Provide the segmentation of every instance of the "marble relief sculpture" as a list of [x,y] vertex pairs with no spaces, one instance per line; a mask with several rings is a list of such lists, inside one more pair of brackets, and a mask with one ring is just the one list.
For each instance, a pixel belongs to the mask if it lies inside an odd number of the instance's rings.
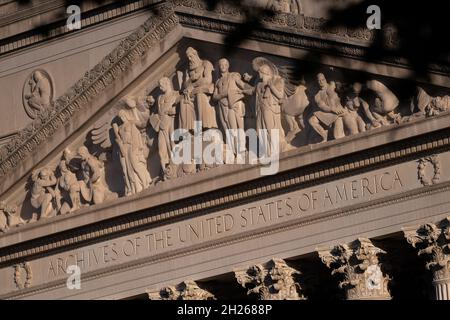
[[[75,173],[70,170],[70,163],[66,160],[70,157],[66,156],[66,158],[60,162],[59,168],[61,176],[58,180],[58,185],[62,193],[63,192],[67,192],[70,201],[66,201],[63,205],[59,199],[59,203],[58,208],[60,206],[62,214],[73,212],[81,208],[81,185],[77,178]],[[66,155],[70,152],[66,149]],[[61,198],[65,198],[62,195]]]
[[51,169],[47,168],[43,168],[35,171],[32,175],[32,179],[33,183],[31,193],[31,203],[34,209],[38,210],[38,219],[43,219],[51,217],[55,214],[55,209],[56,205],[54,203],[56,199],[56,195],[55,188],[57,184],[57,180],[54,174]]
[[0,201],[0,213],[3,214],[3,219],[0,219],[0,221],[5,221],[2,223],[0,223],[0,233],[5,232],[12,228],[18,227],[23,225],[27,223],[20,217],[20,213],[17,207],[18,206],[11,206],[7,205],[4,201]]
[[395,122],[399,122],[401,117],[396,113],[397,109],[399,105],[399,101],[395,94],[382,83],[377,80],[368,80],[367,83],[367,88],[375,93],[376,97],[374,103],[370,107],[370,111],[375,123],[379,123],[374,126],[387,125]]
[[282,13],[299,14],[303,14],[303,10],[302,8],[301,1],[299,0],[270,0],[269,3],[269,8],[275,11],[276,12]]
[[120,153],[120,162],[122,167],[125,184],[125,192],[127,196],[139,193],[148,188],[151,182],[151,178],[147,168],[146,148],[145,141],[142,137],[137,125],[138,120],[133,111],[136,107],[136,103],[135,100],[127,99],[126,104],[129,109],[120,110],[119,117],[122,122],[120,126],[113,124],[116,142],[119,147]]
[[51,103],[53,90],[50,78],[45,72],[37,69],[32,75],[28,82],[28,88],[24,92],[25,109],[28,115],[33,119],[35,119],[39,113],[46,109],[50,107]]
[[[256,58],[253,62],[253,68],[259,75],[260,80],[256,87],[256,128],[263,147],[263,154],[269,156],[272,154],[272,148],[276,142],[279,142],[279,153],[287,149],[287,143],[285,137],[285,133],[281,123],[282,104],[286,101],[285,84],[285,80],[280,76],[278,68],[271,62],[264,58]],[[278,130],[277,141],[272,141],[272,130]]]
[[106,183],[104,163],[91,155],[86,147],[82,146],[77,150],[77,154],[81,161],[81,173],[83,178],[81,186],[81,194],[84,200],[85,201],[90,204],[100,204],[107,200],[114,199],[117,195],[110,191]]
[[[211,97],[214,91],[213,74],[214,68],[211,62],[200,59],[198,52],[193,48],[191,47],[187,49],[186,53],[189,64],[187,72],[186,70],[180,123],[182,128],[189,130],[195,129],[194,128],[193,120],[201,121],[204,129],[218,128],[216,117],[216,113],[214,108],[210,103]],[[196,118],[193,119],[192,107],[194,107]]]
[[318,109],[309,120],[309,122],[312,127],[322,138],[322,142],[328,141],[328,131],[333,127],[333,135],[336,140],[345,136],[343,118],[347,112],[341,104],[340,99],[335,90],[336,90],[334,81],[329,84],[324,74],[319,72],[317,79],[320,89],[315,96],[315,101]]
[[[166,172],[171,162],[171,154],[175,144],[172,138],[175,126],[175,120],[177,112],[177,105],[180,101],[180,94],[174,90],[172,82],[169,78],[165,77],[159,81],[159,87],[163,94],[158,97],[157,102],[157,113],[154,118],[156,120],[151,121],[153,129],[158,133],[158,150],[162,171]],[[150,102],[152,106],[155,102],[153,98]]]
[[416,116],[420,116],[424,115],[429,117],[437,115],[450,109],[450,96],[443,96],[433,97],[428,94],[423,88],[417,87],[417,96],[413,99],[411,107],[413,113],[416,113]]
[[226,134],[230,136],[229,142],[231,143],[231,148],[237,157],[244,155],[246,150],[245,142],[244,121],[245,111],[244,96],[253,94],[253,88],[242,80],[242,76],[238,73],[229,71],[230,65],[229,61],[224,58],[219,61],[219,66],[221,74],[220,78],[216,82],[213,100],[217,102],[219,110],[220,119]]
[[[303,129],[315,132],[326,142],[330,137],[336,139],[358,134],[370,129],[411,120],[420,116],[433,116],[450,109],[450,95],[432,97],[422,88],[418,88],[418,92],[411,105],[412,116],[400,114],[400,102],[395,93],[379,80],[368,80],[365,86],[359,82],[337,82],[328,80],[324,73],[317,74],[318,92],[312,92],[313,85],[304,81],[294,68],[280,66],[263,57],[256,57],[249,66],[254,69],[255,75],[243,74],[244,70],[230,71],[230,61],[225,57],[218,61],[219,75],[213,76],[214,66],[210,61],[201,59],[197,50],[191,47],[186,50],[187,71],[175,70],[175,76],[179,82],[176,90],[170,77],[162,77],[158,83],[161,94],[154,98],[146,92],[144,98],[127,96],[107,113],[89,134],[92,144],[84,143],[73,157],[67,148],[57,166],[38,169],[32,174],[31,205],[36,211],[33,220],[47,218],[55,215],[73,213],[86,206],[98,204],[117,198],[108,185],[115,172],[106,172],[106,165],[121,169],[124,182],[119,187],[123,196],[131,196],[149,188],[153,182],[150,172],[152,168],[150,156],[158,154],[162,180],[176,179],[209,168],[195,163],[172,164],[172,153],[179,145],[171,139],[176,128],[184,129],[192,133],[196,121],[202,121],[203,130],[218,128],[216,114],[225,133],[233,133],[222,141],[212,141],[213,145],[223,146],[227,142],[236,159],[246,155],[246,145],[245,130],[256,128],[261,147],[260,155],[270,156],[276,152],[283,152],[293,148],[291,144]],[[51,84],[43,72],[35,71],[30,82],[30,94],[26,98],[29,105],[37,111],[51,100]],[[270,1],[279,12],[290,11],[297,1]],[[7,208],[0,208],[4,215],[10,217],[12,227],[26,223]],[[256,121],[252,124],[245,121],[247,107],[254,109]],[[301,145],[310,145],[309,132],[299,138]],[[279,140],[278,150],[272,150],[272,140]],[[5,222],[1,229],[6,230],[9,224]],[[248,101],[251,96],[255,101]]]

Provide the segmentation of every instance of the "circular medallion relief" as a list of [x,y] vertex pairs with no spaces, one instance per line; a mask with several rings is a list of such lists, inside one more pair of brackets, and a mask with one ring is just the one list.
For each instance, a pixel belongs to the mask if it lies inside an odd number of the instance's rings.
[[51,76],[44,70],[40,69],[34,71],[29,75],[24,84],[23,91],[23,105],[26,112],[31,119],[36,119],[39,113],[49,108],[51,105],[54,98],[54,86]]

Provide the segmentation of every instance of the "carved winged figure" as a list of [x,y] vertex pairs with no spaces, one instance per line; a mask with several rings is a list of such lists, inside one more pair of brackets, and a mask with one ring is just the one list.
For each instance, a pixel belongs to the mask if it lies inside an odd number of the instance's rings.
[[147,131],[150,120],[150,100],[141,98],[130,97],[126,97],[109,112],[105,117],[106,121],[97,123],[91,133],[92,142],[94,146],[94,152],[98,154],[99,160],[106,161],[109,155],[117,154],[123,174],[124,182],[124,195],[132,195],[138,193],[148,188],[152,182],[150,174],[148,170],[147,161],[150,151],[150,147],[154,146],[154,141]]
[[289,149],[284,130],[281,121],[281,117],[283,113],[293,116],[297,116],[302,115],[309,103],[303,87],[294,85],[292,73],[287,72],[288,68],[279,68],[269,60],[265,58],[260,57],[253,60],[253,70],[259,74],[259,81],[256,86],[256,128],[263,146],[264,155],[270,155],[273,144],[271,130],[278,130],[279,153]]

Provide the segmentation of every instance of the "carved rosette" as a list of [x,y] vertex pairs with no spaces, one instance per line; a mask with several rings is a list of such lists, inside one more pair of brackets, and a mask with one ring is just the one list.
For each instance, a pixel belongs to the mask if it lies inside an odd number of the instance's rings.
[[418,255],[426,257],[427,261],[426,268],[433,272],[433,281],[436,291],[436,300],[450,300],[450,217],[445,219],[438,224],[428,223],[421,226],[403,230],[407,240],[414,248],[418,249]]
[[338,275],[342,279],[339,284],[340,288],[346,291],[347,300],[390,300],[391,296],[388,287],[391,278],[382,271],[378,256],[381,254],[386,254],[386,252],[374,246],[369,239],[361,238],[349,244],[341,244],[334,247],[330,250],[317,250],[322,261],[328,268],[332,269],[332,275]]
[[[430,186],[436,184],[440,181],[441,171],[441,164],[438,155],[434,155],[432,156],[423,158],[419,160],[418,173],[419,179],[423,186]],[[427,168],[431,166],[433,173],[430,175]]]
[[199,287],[196,282],[189,280],[183,282],[176,286],[169,286],[157,291],[148,291],[147,293],[150,300],[215,300],[215,296],[211,293]]
[[307,300],[301,293],[301,288],[298,282],[295,281],[295,276],[300,274],[300,272],[288,266],[284,260],[280,259],[273,259],[265,265],[255,265],[245,269],[239,270],[235,270],[235,276],[239,284],[248,290],[246,294],[251,295],[256,294],[260,300]]

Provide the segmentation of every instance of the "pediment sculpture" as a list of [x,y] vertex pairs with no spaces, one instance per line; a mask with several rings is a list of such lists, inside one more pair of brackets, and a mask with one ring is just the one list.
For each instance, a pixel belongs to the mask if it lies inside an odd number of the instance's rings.
[[[435,116],[450,109],[450,95],[432,97],[422,88],[418,88],[416,96],[409,101],[400,101],[389,83],[380,78],[363,81],[353,76],[336,78],[326,67],[315,75],[300,74],[288,64],[273,63],[273,59],[261,56],[247,62],[246,66],[224,57],[214,60],[195,48],[189,47],[181,53],[181,69],[158,80],[157,87],[147,88],[144,94],[125,96],[102,117],[90,130],[83,144],[73,145],[65,150],[53,165],[36,169],[30,177],[28,205],[34,212],[29,222],[75,212],[85,207],[100,204],[121,197],[133,196],[151,188],[156,184],[231,163],[242,164],[249,160],[251,147],[247,139],[249,130],[256,132],[258,157],[271,156],[306,145],[325,142],[413,120],[418,117]],[[214,150],[215,162],[211,165],[197,162],[190,139],[197,134],[209,135],[213,138],[201,145]],[[26,223],[20,216],[22,203],[14,210],[2,203],[0,210],[5,217],[0,227],[3,232]],[[174,162],[174,153],[186,153],[188,161]],[[217,156],[222,150],[227,155],[226,160]],[[34,80],[44,81],[36,72]],[[411,110],[405,114],[405,106]],[[113,187],[110,180],[117,181]],[[38,101],[30,97],[28,101]]]

